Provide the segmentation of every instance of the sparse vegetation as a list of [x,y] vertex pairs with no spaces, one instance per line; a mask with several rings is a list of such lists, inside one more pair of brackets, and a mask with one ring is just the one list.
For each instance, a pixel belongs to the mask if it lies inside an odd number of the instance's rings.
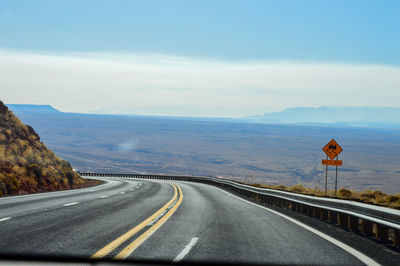
[[24,124],[0,101],[0,196],[31,193],[36,192],[75,188],[83,186],[85,182],[77,173],[73,171],[70,164],[57,156],[42,143],[33,128]]
[[345,188],[341,188],[340,190],[339,188],[338,194],[339,192],[339,197],[344,198],[351,198],[352,194],[352,190],[351,192],[350,190]]
[[[400,193],[392,195],[384,193],[380,191],[364,190],[366,191],[355,191],[345,188],[339,188],[336,198],[334,190],[328,190],[327,197],[353,200],[382,206],[391,208],[400,209]],[[290,187],[281,184],[279,185],[269,185],[256,183],[252,183],[251,186],[280,190],[297,193],[315,196],[325,197],[324,191],[322,191],[319,187],[313,188],[306,188],[301,184],[297,184]]]

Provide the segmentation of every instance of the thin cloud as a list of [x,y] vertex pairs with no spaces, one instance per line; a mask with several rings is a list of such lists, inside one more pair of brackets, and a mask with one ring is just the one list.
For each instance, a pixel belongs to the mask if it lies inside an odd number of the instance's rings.
[[[231,111],[234,116],[247,115],[256,110],[261,111],[264,107],[266,111],[296,106],[347,105],[358,106],[375,105],[384,106],[400,106],[396,99],[400,98],[400,68],[394,66],[320,62],[272,61],[246,61],[234,62],[195,58],[187,58],[168,55],[152,54],[98,53],[74,53],[52,54],[21,52],[2,50],[0,54],[0,84],[2,100],[9,103],[23,103],[50,104],[64,111],[87,112],[116,107],[120,110],[142,107],[146,110],[162,106],[170,107],[193,106],[197,108],[218,107],[232,110],[237,108],[237,112]],[[215,110],[215,116],[228,114]]]

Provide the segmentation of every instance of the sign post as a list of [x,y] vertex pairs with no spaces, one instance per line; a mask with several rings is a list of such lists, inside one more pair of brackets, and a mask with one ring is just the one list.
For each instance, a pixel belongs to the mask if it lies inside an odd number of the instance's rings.
[[[336,169],[335,184],[335,198],[337,195],[337,184],[338,170],[338,165],[336,165]],[[338,160],[339,157],[337,155],[336,159]]]
[[[325,195],[327,195],[327,184],[328,170],[328,164],[326,164],[326,170],[325,185]],[[326,160],[328,160],[328,154],[326,157]]]
[[[338,156],[343,150],[339,145],[333,138],[329,143],[325,145],[322,149],[326,154],[327,155],[326,160],[322,160],[322,165],[326,165],[325,189],[325,195],[327,195],[327,183],[328,169],[328,165],[332,165],[336,166],[335,190],[335,198],[337,194],[337,182],[338,170],[338,166],[342,166],[342,160],[338,160]],[[336,157],[336,160],[333,159]],[[330,160],[328,158],[329,156]]]

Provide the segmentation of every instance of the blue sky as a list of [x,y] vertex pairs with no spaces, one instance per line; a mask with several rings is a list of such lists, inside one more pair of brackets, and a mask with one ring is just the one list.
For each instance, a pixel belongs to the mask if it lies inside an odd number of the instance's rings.
[[[284,62],[295,68],[302,64],[306,66],[332,67],[343,66],[342,72],[348,67],[387,67],[388,71],[379,70],[378,77],[389,78],[396,74],[400,63],[400,1],[232,1],[99,1],[21,1],[1,1],[0,10],[0,52],[15,70],[14,74],[27,73],[31,75],[36,66],[29,62],[31,70],[26,65],[17,65],[17,56],[31,56],[43,62],[39,55],[47,57],[49,64],[62,64],[57,59],[75,59],[78,65],[84,59],[89,60],[87,64],[93,66],[93,62],[131,63],[155,66],[166,58],[174,65],[180,64],[194,66],[193,71],[207,71],[204,64],[218,65],[220,73],[225,73],[236,67],[249,71],[257,66]],[[296,106],[315,106],[327,104],[316,97],[313,101],[305,99],[291,100],[286,103],[282,97],[276,97],[280,92],[288,95],[279,82],[264,87],[258,84],[242,84],[228,92],[234,94],[239,90],[264,90],[265,103],[258,102],[254,105],[251,97],[239,107],[237,100],[222,100],[212,104],[213,108],[227,109],[222,115],[240,115],[246,112],[232,112],[227,110],[253,108],[251,112],[262,112]],[[69,111],[92,111],[118,108],[122,112],[131,106],[119,99],[111,100],[104,91],[104,99],[108,98],[108,104],[99,102],[88,108],[73,99],[69,106],[64,104],[56,97],[46,97],[47,102]],[[163,107],[161,102],[153,104],[137,91],[147,87],[148,83],[129,82],[116,89],[123,90],[131,97],[143,97],[132,107],[147,110]],[[377,86],[374,90],[382,90],[384,95],[376,104],[372,100],[375,96],[373,87],[365,88],[369,98],[353,104],[358,105],[394,105],[391,94],[399,83],[397,79],[383,88]],[[179,98],[184,87],[188,89],[183,94],[193,92],[192,97],[217,97],[213,94],[200,93],[196,85],[188,83],[166,86],[152,84],[152,90],[173,90],[179,87],[181,92],[170,92],[171,98]],[[197,102],[184,97],[180,100],[174,100],[169,107],[176,111],[176,106],[188,106],[205,107],[206,100]],[[35,103],[44,103],[42,99],[18,97],[11,93],[2,93],[8,102],[25,102],[29,99]],[[21,91],[22,83],[14,84],[12,80],[2,80],[0,75],[0,83]],[[221,83],[204,84],[204,90],[221,89]],[[301,95],[307,83],[298,87],[292,86],[295,95]],[[93,93],[95,84],[88,84],[79,90]],[[51,79],[54,91],[66,89],[57,85],[58,80]],[[169,75],[169,67],[164,65],[162,76]],[[38,90],[46,79],[43,73],[41,80],[36,86]],[[334,87],[324,88],[325,84],[321,81],[320,90],[336,89]],[[127,76],[138,74],[128,67]],[[362,79],[353,81],[360,87],[364,85]],[[343,86],[337,85],[339,90],[347,91]],[[76,75],[65,71],[64,76]],[[259,98],[260,94],[255,93],[254,97]],[[71,62],[71,72],[75,69]],[[319,87],[315,83],[309,87]],[[52,75],[61,76],[59,72]],[[197,78],[201,80],[201,72]],[[281,79],[287,79],[288,74]],[[85,82],[79,77],[79,82]]]
[[154,52],[188,56],[199,56],[229,59],[295,59],[393,64],[400,65],[400,1],[349,1],[233,1],[204,0],[198,1],[99,1],[51,1],[22,1],[2,1],[0,19],[0,47],[50,51],[94,51]]

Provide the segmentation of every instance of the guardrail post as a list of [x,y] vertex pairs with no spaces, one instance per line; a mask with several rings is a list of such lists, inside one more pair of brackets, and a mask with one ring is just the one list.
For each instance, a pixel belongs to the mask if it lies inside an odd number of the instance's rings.
[[321,209],[320,212],[320,219],[324,221],[328,220],[328,211],[324,209]]
[[387,242],[388,240],[388,228],[385,226],[380,224],[376,224],[376,233],[375,231],[376,238],[384,242]]
[[320,218],[321,216],[321,209],[319,208],[315,208],[314,206],[315,211],[313,212],[315,213],[314,217],[316,218]]
[[264,203],[265,203],[266,196],[264,195],[262,195],[261,198],[261,202]]
[[338,224],[346,228],[350,227],[348,225],[348,216],[347,214],[339,213],[339,222]]
[[394,230],[394,234],[393,245],[398,248],[400,248],[400,230]]
[[304,214],[308,212],[306,212],[306,206],[305,208],[304,204],[300,204],[300,212]]
[[310,206],[306,206],[306,212],[308,216],[311,216],[312,214],[312,210]]
[[258,202],[262,201],[261,200],[260,197],[258,193],[254,193],[253,196],[254,200]]
[[358,218],[350,215],[348,217],[348,228],[354,231],[359,231],[358,224],[359,226],[359,222]]
[[322,210],[319,208],[317,208],[316,211],[316,216],[315,217],[320,219],[321,217]]
[[373,235],[373,223],[369,221],[362,219],[361,224],[361,232],[366,235],[368,236]]

